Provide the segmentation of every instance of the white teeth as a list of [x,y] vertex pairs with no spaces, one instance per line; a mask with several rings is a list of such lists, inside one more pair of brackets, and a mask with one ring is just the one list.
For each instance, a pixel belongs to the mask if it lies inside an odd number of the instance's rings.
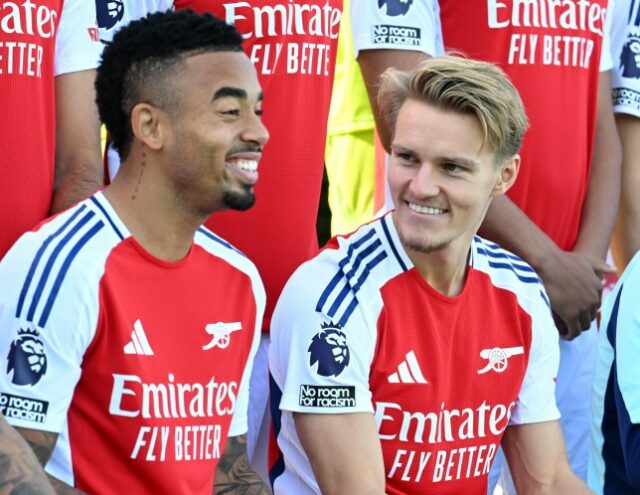
[[234,166],[235,166],[243,170],[251,172],[256,172],[258,167],[258,161],[254,160],[250,160],[240,159],[232,162]]
[[433,215],[437,215],[445,213],[445,209],[430,207],[423,206],[413,203],[409,202],[408,205],[411,210],[418,213],[422,214]]

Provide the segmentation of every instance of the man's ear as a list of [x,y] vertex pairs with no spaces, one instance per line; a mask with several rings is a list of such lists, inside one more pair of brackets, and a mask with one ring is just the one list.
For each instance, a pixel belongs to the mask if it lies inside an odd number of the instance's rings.
[[144,144],[151,150],[160,150],[164,145],[167,138],[167,133],[169,124],[168,117],[164,111],[148,103],[138,103],[133,107],[130,118],[133,134],[137,140]]
[[504,162],[500,167],[498,178],[496,183],[492,192],[493,197],[505,194],[509,190],[516,180],[520,166],[521,158],[519,154],[517,154],[505,160]]

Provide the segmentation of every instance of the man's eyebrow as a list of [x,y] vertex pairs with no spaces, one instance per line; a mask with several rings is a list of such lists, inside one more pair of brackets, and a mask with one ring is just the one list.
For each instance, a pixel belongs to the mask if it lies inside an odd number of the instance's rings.
[[393,143],[392,142],[390,146],[392,151],[392,152],[401,153],[414,154],[413,150],[410,149],[398,144]]
[[478,168],[479,164],[478,160],[470,158],[451,156],[449,157],[445,156],[440,158],[442,161],[454,163],[458,164],[472,168]]
[[[442,162],[448,162],[455,163],[472,168],[477,168],[479,164],[478,160],[471,158],[464,157],[460,156],[441,156],[437,158]],[[411,149],[403,146],[399,144],[392,143],[391,148],[392,152],[399,153],[405,153],[414,156],[416,153]]]
[[[248,99],[248,94],[244,89],[233,87],[222,87],[215,92],[212,101],[223,98],[228,97],[232,97],[240,99]],[[263,94],[261,91],[258,96],[258,101],[263,101]]]
[[248,96],[246,91],[244,89],[233,87],[222,87],[215,92],[212,101],[223,98],[228,97],[232,97],[242,99],[247,99]]

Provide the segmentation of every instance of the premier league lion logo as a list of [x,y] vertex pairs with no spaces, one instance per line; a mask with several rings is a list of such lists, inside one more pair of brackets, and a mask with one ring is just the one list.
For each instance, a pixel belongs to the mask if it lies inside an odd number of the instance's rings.
[[640,78],[640,38],[636,36],[630,36],[623,48],[620,59],[623,77],[636,79]]
[[317,373],[322,376],[337,376],[348,366],[350,358],[350,353],[347,344],[346,336],[341,330],[341,326],[331,323],[327,324],[323,324],[321,331],[314,336],[308,350],[310,354],[310,367],[318,363]]
[[386,15],[394,17],[402,15],[406,15],[410,8],[414,0],[378,0],[378,8],[382,8],[386,3],[387,9]]
[[96,10],[98,25],[100,28],[109,29],[116,25],[123,17],[124,13],[124,6],[122,0],[96,0]]
[[18,330],[18,337],[12,342],[8,356],[7,374],[13,371],[12,383],[16,385],[35,385],[42,377],[46,373],[47,365],[47,359],[44,351],[44,347],[37,330],[25,329]]

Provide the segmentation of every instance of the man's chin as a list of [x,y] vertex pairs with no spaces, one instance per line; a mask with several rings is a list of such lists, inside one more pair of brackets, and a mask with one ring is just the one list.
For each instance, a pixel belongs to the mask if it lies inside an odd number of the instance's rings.
[[228,208],[234,210],[241,211],[245,211],[249,209],[254,205],[256,201],[255,194],[251,191],[244,191],[240,192],[230,191],[226,191],[223,196],[223,204]]
[[443,250],[450,244],[451,240],[449,239],[432,239],[428,240],[423,238],[408,236],[404,236],[399,231],[399,236],[402,244],[406,250],[414,251],[419,253],[428,254]]
[[426,243],[420,243],[416,242],[414,243],[410,242],[410,243],[405,244],[405,248],[424,254],[429,254],[440,251],[444,249],[448,246],[449,242],[435,243],[428,244]]

